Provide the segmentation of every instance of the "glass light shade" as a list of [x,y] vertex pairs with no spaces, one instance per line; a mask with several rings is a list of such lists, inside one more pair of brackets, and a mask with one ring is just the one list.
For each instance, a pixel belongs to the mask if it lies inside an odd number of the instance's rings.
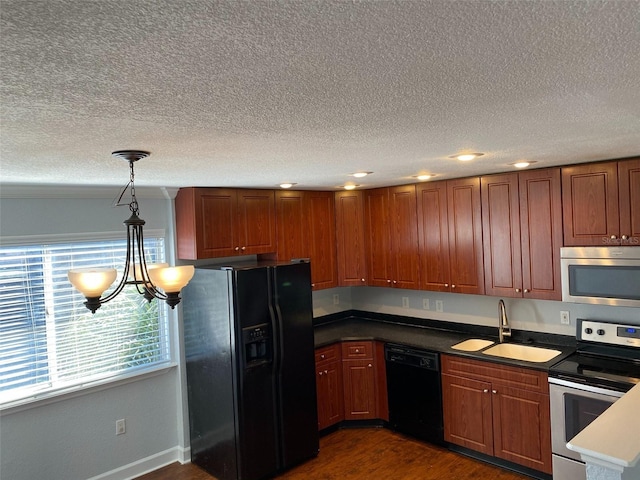
[[68,277],[73,286],[87,298],[93,298],[100,297],[105,290],[115,281],[117,274],[116,268],[85,268],[83,269],[74,269],[68,271]]
[[[136,263],[137,264],[130,264],[129,277],[131,281],[137,280],[139,281],[143,281],[142,270],[140,265]],[[167,268],[169,263],[148,263],[146,266],[148,272],[153,269],[162,268]],[[144,285],[147,285],[146,281]],[[135,277],[133,276],[135,272]]]
[[172,293],[179,292],[182,288],[186,286],[193,276],[195,271],[194,266],[188,265],[189,266],[184,266],[150,269],[148,270],[149,276],[154,285],[160,288],[167,293]]

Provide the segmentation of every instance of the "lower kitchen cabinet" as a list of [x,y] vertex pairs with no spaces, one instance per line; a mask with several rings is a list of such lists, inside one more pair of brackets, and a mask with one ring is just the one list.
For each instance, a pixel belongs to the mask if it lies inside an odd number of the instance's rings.
[[345,420],[361,420],[377,418],[376,405],[376,374],[374,364],[374,342],[370,341],[358,342],[342,342],[342,357],[345,412]]
[[384,358],[384,343],[372,341],[349,341],[334,344],[316,349],[316,377],[319,430],[324,429],[344,420],[388,420],[388,408],[385,365]]
[[442,355],[442,377],[444,428],[445,441],[547,473],[551,473],[551,442],[547,375],[545,372],[446,355]]
[[316,379],[317,395],[318,417],[318,426],[319,431],[344,420],[344,396],[342,372],[341,351],[340,344],[338,343],[332,345],[316,349],[315,357],[316,359]]

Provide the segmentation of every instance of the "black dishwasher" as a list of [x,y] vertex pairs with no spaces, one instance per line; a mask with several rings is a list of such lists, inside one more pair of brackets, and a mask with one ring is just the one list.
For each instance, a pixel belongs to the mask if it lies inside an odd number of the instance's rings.
[[389,424],[392,429],[429,442],[440,444],[444,443],[441,387],[439,353],[420,350],[400,345],[385,344],[385,353],[389,411]]

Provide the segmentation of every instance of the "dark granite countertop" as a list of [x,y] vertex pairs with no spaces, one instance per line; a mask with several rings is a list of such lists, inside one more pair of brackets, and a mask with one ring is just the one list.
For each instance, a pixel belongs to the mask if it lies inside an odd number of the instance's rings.
[[452,349],[453,345],[468,339],[477,338],[489,340],[498,343],[497,328],[454,323],[357,311],[351,311],[315,319],[315,346],[319,347],[340,341],[361,340],[374,340],[471,358],[546,371],[554,364],[563,359],[575,351],[575,338],[570,336],[513,330],[509,342],[527,344],[560,350],[562,353],[548,362],[540,363],[515,360],[483,354],[481,351],[471,352]]

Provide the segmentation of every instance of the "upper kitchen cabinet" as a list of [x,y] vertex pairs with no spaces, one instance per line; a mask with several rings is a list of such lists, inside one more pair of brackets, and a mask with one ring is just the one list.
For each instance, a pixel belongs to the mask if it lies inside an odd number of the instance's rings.
[[561,300],[559,255],[562,244],[562,227],[560,169],[543,169],[524,172],[495,175],[482,177],[481,184],[485,283],[485,293],[490,295],[557,300]]
[[274,192],[270,190],[261,190],[189,187],[180,189],[175,199],[178,258],[190,260],[241,255],[271,253],[276,251],[276,233]]
[[354,286],[367,284],[364,222],[364,191],[351,190],[335,192],[335,214],[338,281],[339,286]]
[[313,289],[331,288],[337,286],[336,245],[334,214],[334,203],[333,192],[311,191],[276,191],[277,243],[277,259],[281,261],[289,261],[295,258],[309,258],[311,262],[311,276]]
[[430,182],[417,185],[417,204],[421,269],[421,285],[423,289],[430,290],[471,294],[484,294],[480,184],[480,179],[475,177],[448,181]]
[[564,246],[583,246],[592,245],[596,246],[617,245],[640,245],[640,158],[619,161],[579,165],[562,168],[562,189],[564,224]]
[[415,289],[419,289],[419,266],[416,197],[415,185],[403,185],[403,186],[365,190],[365,229],[367,241],[368,263],[367,268],[369,285]]
[[305,193],[309,223],[308,224],[312,285],[314,289],[332,288],[338,286],[337,277],[336,248],[335,219],[334,193],[322,191],[309,191]]

